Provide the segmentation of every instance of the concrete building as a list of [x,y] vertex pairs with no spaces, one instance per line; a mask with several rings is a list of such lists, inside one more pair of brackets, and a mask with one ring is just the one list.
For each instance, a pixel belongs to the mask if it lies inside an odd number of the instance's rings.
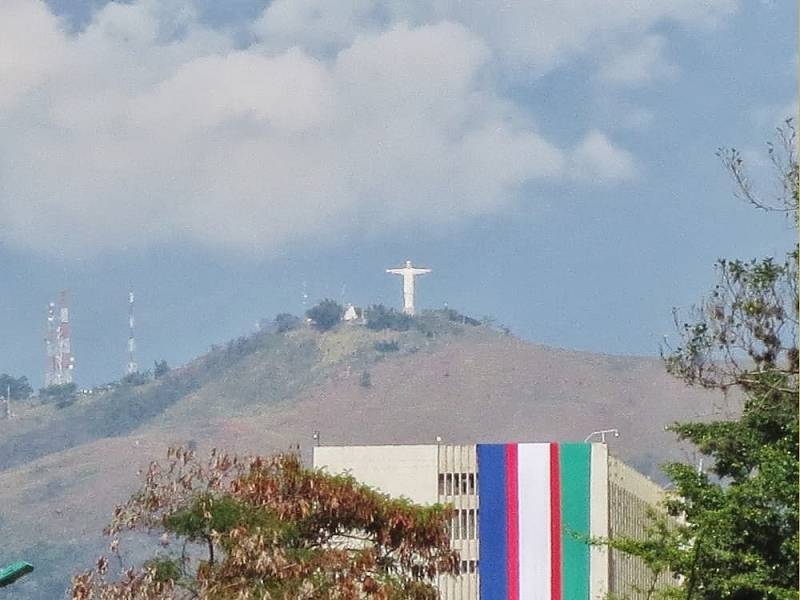
[[[611,593],[633,599],[646,597],[637,590],[651,587],[652,576],[640,560],[584,542],[586,537],[636,536],[643,534],[648,506],[657,507],[664,490],[611,455],[604,443],[592,444],[540,444],[331,446],[314,448],[313,465],[333,473],[348,473],[357,479],[393,497],[403,496],[419,504],[450,503],[455,512],[451,526],[451,545],[461,556],[461,573],[457,576],[442,576],[438,582],[442,599],[489,599],[514,597],[520,600],[599,600]],[[669,578],[662,578],[657,585],[669,585]]]

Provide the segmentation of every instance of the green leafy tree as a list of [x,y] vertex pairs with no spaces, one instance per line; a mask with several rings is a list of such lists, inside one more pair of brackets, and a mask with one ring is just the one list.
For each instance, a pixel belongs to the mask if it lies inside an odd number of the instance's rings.
[[[119,555],[119,534],[135,530],[159,534],[162,549],[139,569],[127,569],[115,582],[110,576],[108,559],[101,558],[94,569],[73,577],[72,594],[73,600],[149,600],[173,598],[197,598],[202,600],[325,599],[355,600],[367,597],[390,600],[433,600],[439,596],[432,582],[437,574],[454,574],[458,567],[458,555],[450,550],[447,525],[453,513],[443,506],[421,507],[403,499],[391,499],[345,476],[335,476],[303,467],[297,454],[245,460],[213,451],[208,462],[198,461],[192,451],[179,449],[170,451],[168,464],[151,463],[141,489],[124,505],[117,508],[108,532],[113,535],[112,550]],[[176,546],[172,553],[165,549]]]
[[306,316],[312,320],[314,327],[318,330],[323,332],[331,329],[339,323],[344,312],[343,307],[333,300],[329,299],[324,299],[306,312]]
[[[739,419],[674,424],[669,428],[711,460],[707,471],[700,471],[693,465],[673,463],[664,467],[675,486],[666,503],[667,512],[680,521],[656,520],[644,540],[625,539],[611,540],[611,545],[642,558],[654,572],[673,572],[681,583],[677,588],[650,592],[657,596],[695,600],[773,600],[798,598],[798,362],[797,337],[798,309],[797,278],[798,252],[796,247],[781,262],[770,258],[749,261],[721,260],[717,263],[718,285],[684,322],[675,318],[682,343],[676,347],[663,349],[667,371],[689,384],[725,391],[736,389],[744,398]],[[750,186],[742,160],[737,150],[720,150],[720,155],[734,178],[739,195],[761,209],[781,211],[796,219],[798,202],[797,172],[794,129],[789,121],[778,133],[779,144],[769,146],[769,153],[781,179],[782,196],[772,205],[761,200]]]
[[410,315],[388,308],[381,304],[370,306],[367,312],[367,328],[376,331],[380,331],[388,329],[395,331],[408,331],[414,323],[414,319]]
[[149,371],[141,372],[138,371],[133,373],[129,373],[122,377],[120,381],[122,385],[135,386],[140,386],[145,384],[149,382],[151,378],[151,375]]
[[29,398],[32,394],[33,390],[28,381],[27,377],[23,376],[16,378],[8,374],[4,373],[0,375],[0,397],[5,398],[9,391],[11,400],[24,400]]
[[76,398],[77,392],[77,385],[73,382],[71,383],[52,385],[39,389],[39,400],[43,403],[55,403],[60,406],[64,406],[72,402]]
[[155,379],[159,379],[168,374],[171,370],[166,360],[159,361],[154,361],[153,375]]
[[297,329],[300,325],[300,319],[295,315],[288,313],[279,313],[274,320],[274,326],[277,333],[285,333]]

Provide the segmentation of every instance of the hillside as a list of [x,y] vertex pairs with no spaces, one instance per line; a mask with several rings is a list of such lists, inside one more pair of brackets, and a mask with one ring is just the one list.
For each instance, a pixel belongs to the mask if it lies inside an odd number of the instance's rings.
[[9,422],[0,422],[0,523],[5,543],[2,559],[25,558],[40,566],[33,576],[14,587],[14,598],[56,597],[67,584],[69,572],[90,564],[105,544],[100,533],[116,502],[123,500],[136,484],[136,468],[162,455],[169,444],[193,443],[201,450],[216,446],[241,452],[268,452],[299,444],[307,456],[316,429],[324,444],[367,443],[431,443],[437,435],[453,443],[519,440],[582,440],[591,430],[619,427],[622,437],[611,441],[612,451],[650,475],[657,476],[657,464],[671,458],[687,458],[663,427],[673,420],[700,417],[728,408],[714,405],[715,397],[686,387],[666,375],[657,359],[606,356],[560,350],[529,344],[487,327],[456,323],[445,314],[430,314],[408,331],[371,331],[360,325],[343,325],[323,335],[305,326],[288,332],[267,331],[229,343],[144,386],[124,386],[103,394],[86,396],[61,409],[50,406],[31,407]]

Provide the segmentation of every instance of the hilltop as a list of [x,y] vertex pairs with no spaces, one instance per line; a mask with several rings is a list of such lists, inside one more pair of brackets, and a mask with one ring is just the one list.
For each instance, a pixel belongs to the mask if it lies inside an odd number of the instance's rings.
[[14,588],[16,597],[52,597],[66,586],[69,573],[90,563],[105,543],[100,533],[112,510],[136,486],[136,468],[163,456],[168,444],[191,444],[202,451],[214,446],[240,452],[271,452],[298,444],[308,456],[314,431],[319,431],[323,444],[391,443],[431,443],[439,435],[447,442],[464,443],[516,440],[582,440],[591,430],[619,427],[622,437],[611,441],[612,451],[647,474],[658,478],[658,463],[685,455],[663,427],[674,420],[702,417],[725,410],[712,395],[689,388],[669,377],[658,359],[610,356],[568,351],[531,344],[448,310],[419,316],[407,329],[374,331],[356,323],[344,323],[323,334],[304,324],[283,330],[273,327],[216,348],[157,380],[138,385],[122,385],[102,393],[82,396],[61,408],[51,405],[29,407],[11,422],[0,422],[0,519],[6,550],[47,567]]

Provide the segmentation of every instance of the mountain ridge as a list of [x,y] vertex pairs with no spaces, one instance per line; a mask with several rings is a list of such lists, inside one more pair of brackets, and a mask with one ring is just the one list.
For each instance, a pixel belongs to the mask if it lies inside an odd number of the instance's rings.
[[438,435],[447,443],[465,443],[543,440],[580,441],[594,430],[615,427],[621,430],[620,440],[610,440],[611,451],[650,476],[657,477],[659,461],[691,458],[663,428],[667,423],[736,409],[715,403],[713,394],[689,388],[667,375],[659,359],[596,354],[531,344],[486,326],[458,324],[440,313],[423,317],[419,326],[403,331],[372,331],[361,325],[343,324],[324,334],[305,326],[286,332],[266,331],[215,348],[159,380],[140,386],[121,387],[63,408],[36,407],[10,423],[19,430],[0,429],[0,522],[11,549],[24,556],[34,552],[48,557],[51,575],[19,583],[19,598],[52,597],[53,589],[66,587],[68,574],[90,564],[105,543],[100,534],[116,502],[122,502],[137,484],[136,469],[164,456],[167,445],[188,444],[205,453],[213,446],[240,453],[266,453],[299,445],[307,458],[317,430],[323,444],[433,443]]

